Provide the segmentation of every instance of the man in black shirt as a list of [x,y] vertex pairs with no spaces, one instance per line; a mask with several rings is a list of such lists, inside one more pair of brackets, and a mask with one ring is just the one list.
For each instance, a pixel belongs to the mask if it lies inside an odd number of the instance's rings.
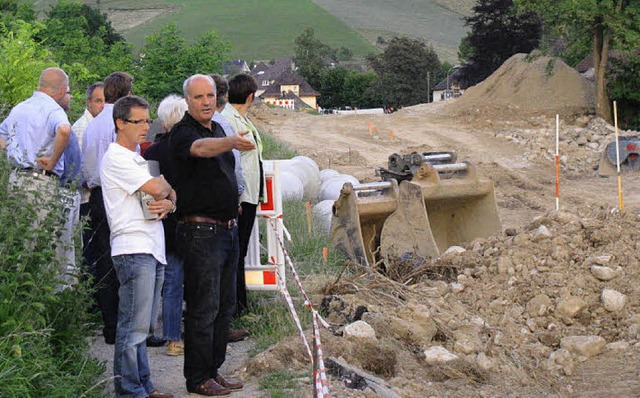
[[186,311],[185,320],[185,354],[184,373],[188,392],[208,396],[227,395],[233,390],[241,389],[244,384],[223,378],[217,371],[225,359],[229,325],[235,310],[235,290],[239,247],[236,221],[239,201],[232,149],[243,151],[254,149],[254,144],[241,135],[226,136],[221,126],[212,121],[216,102],[216,91],[213,79],[205,75],[193,75],[183,82],[183,90],[188,109],[183,119],[171,129],[170,146],[178,200],[178,222],[176,237],[184,265]]

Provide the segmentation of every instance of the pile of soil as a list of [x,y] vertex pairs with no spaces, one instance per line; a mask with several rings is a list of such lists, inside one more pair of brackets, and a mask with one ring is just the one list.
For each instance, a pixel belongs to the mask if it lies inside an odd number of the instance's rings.
[[561,59],[533,54],[515,54],[490,76],[482,82],[466,90],[463,96],[446,108],[449,114],[471,118],[482,118],[489,113],[493,119],[497,117],[508,118],[525,114],[550,114],[572,115],[585,113],[593,109],[594,99],[594,91],[593,84],[580,76],[578,72],[564,63]]
[[[334,326],[333,332],[321,330],[326,357],[355,366],[365,374],[374,374],[401,396],[413,397],[432,396],[506,396],[511,391],[518,391],[518,396],[573,396],[576,381],[570,378],[579,364],[612,351],[633,360],[640,349],[640,263],[635,255],[640,246],[632,232],[640,228],[640,219],[634,214],[622,214],[596,209],[589,209],[580,214],[553,211],[539,217],[520,231],[508,229],[504,235],[478,240],[433,260],[411,259],[396,263],[384,275],[370,270],[336,282],[332,281],[317,293],[316,304]],[[250,361],[247,368],[249,374],[257,375],[280,370],[303,371],[309,366],[298,336],[285,340]],[[342,336],[345,326],[360,319],[374,328],[376,337],[366,339]],[[348,389],[349,382],[332,376],[330,388],[334,396],[363,396],[363,391]],[[633,377],[628,382],[629,391],[640,392],[640,383]],[[434,347],[445,353],[440,360],[431,358]],[[363,389],[372,393],[370,386]]]

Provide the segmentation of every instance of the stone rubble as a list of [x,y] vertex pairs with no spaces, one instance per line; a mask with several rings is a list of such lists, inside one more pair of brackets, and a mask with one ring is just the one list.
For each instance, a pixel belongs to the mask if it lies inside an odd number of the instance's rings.
[[[559,135],[559,153],[561,166],[564,172],[580,174],[597,170],[600,158],[607,145],[615,141],[615,128],[607,123],[602,118],[591,116],[581,116],[576,119],[576,127],[564,128],[561,120]],[[498,132],[495,136],[523,146],[529,149],[522,155],[528,162],[555,162],[556,140],[555,118],[544,118],[543,124],[549,127],[532,129],[511,129]],[[619,130],[619,136],[636,136],[640,139],[640,132],[631,130]],[[542,123],[536,123],[532,121],[531,125],[539,125]],[[536,116],[536,120],[541,118]]]

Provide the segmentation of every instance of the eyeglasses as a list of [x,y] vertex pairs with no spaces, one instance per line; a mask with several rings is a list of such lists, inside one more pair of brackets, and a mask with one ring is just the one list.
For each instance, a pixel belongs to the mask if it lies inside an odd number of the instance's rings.
[[135,120],[127,119],[123,119],[124,121],[125,122],[138,125],[139,124],[145,123],[149,125],[152,124],[153,120],[151,119],[141,119]]

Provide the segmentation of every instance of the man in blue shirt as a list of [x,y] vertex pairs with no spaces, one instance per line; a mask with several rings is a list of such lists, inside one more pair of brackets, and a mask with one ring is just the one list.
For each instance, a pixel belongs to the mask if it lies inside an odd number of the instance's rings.
[[48,177],[58,178],[62,173],[64,166],[63,152],[67,145],[72,130],[65,111],[69,107],[70,99],[69,82],[68,77],[62,69],[56,68],[47,68],[41,74],[37,91],[28,99],[20,103],[13,108],[9,115],[0,125],[0,146],[4,142],[7,147],[7,156],[18,169],[23,171],[41,168]]
[[106,216],[100,178],[100,166],[102,159],[110,144],[116,141],[115,123],[113,117],[114,103],[120,98],[131,95],[133,77],[124,72],[114,72],[105,79],[104,94],[106,103],[103,109],[89,124],[84,134],[82,144],[83,164],[82,168],[86,186],[91,191],[89,200],[90,214],[90,234],[91,238],[85,250],[85,260],[91,269],[95,269],[96,275],[96,299],[101,312],[104,324],[103,335],[107,344],[114,344],[116,331],[118,310],[118,291],[119,285],[111,258],[110,231]]
[[[15,167],[10,179],[11,183],[31,193],[28,197],[37,205],[38,213],[34,227],[44,222],[45,217],[51,210],[49,205],[54,198],[61,197],[65,200],[65,207],[70,208],[69,196],[65,189],[59,197],[60,179],[65,167],[65,158],[63,154],[68,145],[71,127],[65,112],[69,107],[71,95],[69,88],[69,80],[67,75],[61,68],[47,68],[41,73],[37,89],[31,97],[15,106],[7,117],[0,125],[0,146],[7,148],[8,159]],[[68,232],[70,225],[65,228],[61,225],[62,236],[56,247],[56,252],[62,267],[59,271],[65,273],[65,266],[74,266],[73,242],[72,235]]]

